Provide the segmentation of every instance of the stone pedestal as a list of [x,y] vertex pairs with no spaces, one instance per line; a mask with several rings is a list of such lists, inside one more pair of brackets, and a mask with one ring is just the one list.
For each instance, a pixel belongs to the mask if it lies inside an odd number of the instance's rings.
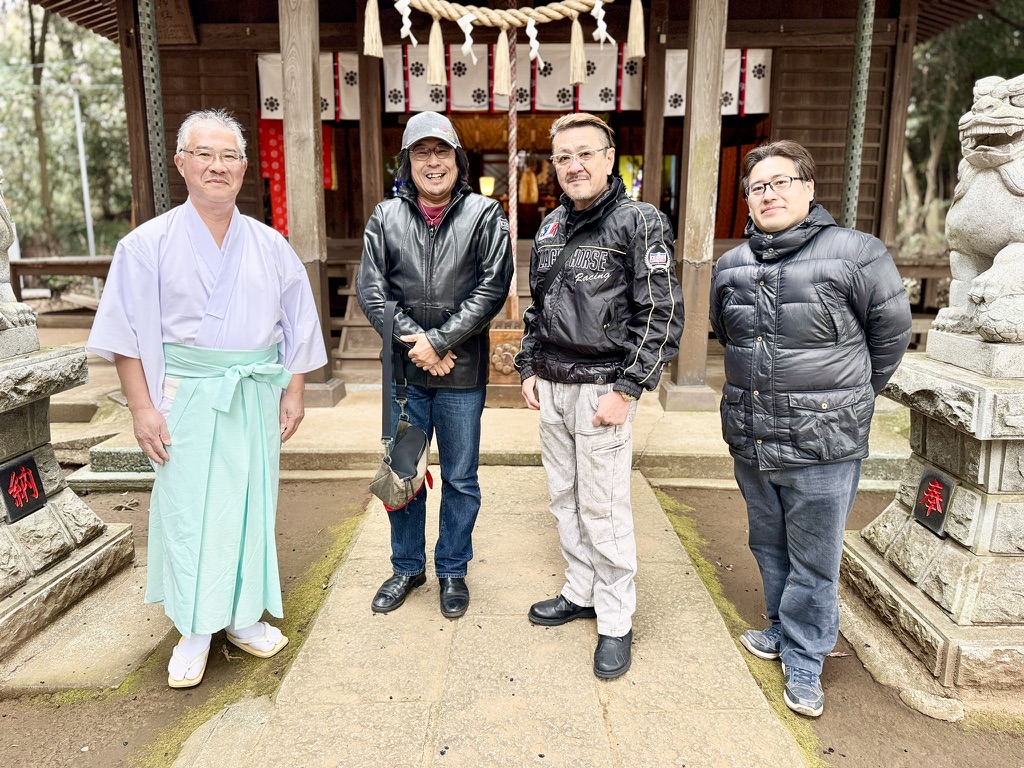
[[667,375],[659,385],[658,396],[664,411],[718,411],[722,395],[707,385],[678,385],[668,380]]
[[[0,506],[0,658],[42,628],[100,582],[132,560],[134,552],[130,526],[108,526],[68,487],[50,444],[49,397],[87,381],[86,351],[76,346],[39,350],[33,325],[31,351],[4,358],[8,350],[6,331],[0,332],[0,467],[8,468],[0,477],[0,485],[9,486],[11,467],[34,459],[41,487],[47,501],[44,506],[12,522],[7,506]],[[19,327],[15,347],[23,348],[27,331]]]
[[[933,331],[929,335],[927,354],[908,355],[884,393],[911,409],[911,457],[894,501],[873,521],[859,532],[848,532],[844,546],[843,585],[861,596],[942,685],[996,688],[1024,688],[1024,346],[988,343],[978,337]],[[937,535],[915,519],[912,509],[921,500],[920,483],[923,473],[936,471],[957,482],[945,507],[943,531]]]

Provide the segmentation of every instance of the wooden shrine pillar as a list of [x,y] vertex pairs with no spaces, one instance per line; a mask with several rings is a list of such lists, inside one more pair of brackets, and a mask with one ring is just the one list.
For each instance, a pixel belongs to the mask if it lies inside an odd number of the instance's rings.
[[682,194],[675,252],[684,300],[685,326],[679,354],[671,367],[671,380],[661,382],[660,399],[665,410],[715,410],[719,395],[706,384],[706,363],[708,344],[711,271],[713,266],[713,249],[718,187],[721,137],[721,98],[728,0],[691,0],[688,33],[689,66],[687,76],[686,116],[684,129]]
[[[330,348],[330,306],[327,292],[325,211],[323,190],[319,82],[319,16],[317,4],[302,0],[279,0],[280,47],[282,58],[283,118],[290,243],[306,267],[324,335],[325,347]],[[330,362],[325,367],[306,374],[306,404],[313,407],[331,407],[345,395],[344,383],[331,377]]]
[[129,158],[131,175],[132,221],[134,227],[155,217],[155,207],[153,177],[148,138],[149,134],[146,108],[141,46],[141,37],[135,0],[116,0],[117,23],[129,144]]
[[[660,208],[662,192],[662,167],[664,135],[665,83],[665,54],[664,27],[667,23],[669,0],[652,0],[649,19],[646,56],[647,60],[644,102],[644,121],[645,125],[643,155],[644,165],[641,193],[641,200]],[[682,244],[677,243],[677,250]]]
[[894,74],[889,111],[889,120],[883,181],[879,237],[890,250],[895,246],[898,235],[898,213],[902,190],[902,172],[903,156],[906,143],[906,126],[911,94],[911,82],[913,75],[913,50],[916,43],[918,8],[918,0],[903,0],[900,4],[900,13],[893,70]]
[[[376,205],[384,199],[383,164],[383,147],[382,114],[384,108],[381,95],[381,59],[371,56],[364,55],[360,42],[358,65],[359,97],[360,108],[359,133],[361,164],[363,224],[368,221]],[[357,6],[356,29],[363,30],[365,7],[361,1]]]

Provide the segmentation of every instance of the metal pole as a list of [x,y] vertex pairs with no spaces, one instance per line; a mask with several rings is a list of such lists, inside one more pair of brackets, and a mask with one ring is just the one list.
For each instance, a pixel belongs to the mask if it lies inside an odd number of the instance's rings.
[[171,207],[167,166],[166,147],[164,137],[163,105],[156,19],[156,0],[138,0],[139,25],[144,97],[147,116],[148,134],[155,214],[159,215],[168,211]]
[[[76,88],[72,88],[77,144],[82,185],[83,204],[84,208],[89,256],[94,258],[96,254],[88,176],[84,140],[84,132],[81,114],[79,94]],[[93,291],[95,296],[99,298],[99,285],[98,278],[93,277]]]
[[850,95],[843,192],[841,208],[841,227],[856,228],[867,97],[875,4],[874,0],[860,0],[858,12],[858,26]]

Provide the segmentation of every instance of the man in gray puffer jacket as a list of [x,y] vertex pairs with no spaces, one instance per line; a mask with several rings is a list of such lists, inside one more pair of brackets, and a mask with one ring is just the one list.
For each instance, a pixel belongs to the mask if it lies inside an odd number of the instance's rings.
[[786,680],[784,699],[792,710],[814,718],[823,711],[824,697],[819,678],[824,660],[838,639],[838,581],[844,527],[856,493],[862,459],[868,455],[868,439],[875,398],[897,368],[910,340],[911,312],[901,278],[883,243],[870,235],[840,227],[814,199],[814,162],[807,150],[793,141],[777,141],[754,149],[744,157],[742,182],[751,217],[746,229],[749,242],[724,254],[715,265],[711,296],[711,323],[725,349],[725,382],[721,407],[723,434],[734,457],[735,476],[748,508],[749,544],[761,570],[769,628],[744,632],[740,639],[746,649],[762,659],[782,659]]

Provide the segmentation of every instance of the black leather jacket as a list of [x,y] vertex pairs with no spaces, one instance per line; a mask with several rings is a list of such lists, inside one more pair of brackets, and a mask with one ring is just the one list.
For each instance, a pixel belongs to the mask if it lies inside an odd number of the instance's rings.
[[711,323],[725,350],[725,382],[721,407],[723,435],[734,456],[763,470],[866,458],[874,399],[895,371],[910,341],[911,312],[900,274],[882,242],[871,235],[839,227],[825,209],[815,203],[804,220],[785,231],[767,234],[748,222],[749,242],[724,254],[715,265],[711,293]]
[[[613,389],[636,397],[656,387],[665,364],[677,354],[683,327],[683,301],[675,269],[672,232],[666,218],[653,205],[628,200],[620,177],[610,177],[611,188],[588,208],[569,217],[575,204],[564,194],[560,206],[543,220],[531,253],[530,284],[533,303],[524,314],[526,330],[516,365],[523,380],[534,374],[546,380],[564,383],[613,383]],[[559,272],[546,295],[539,298],[539,290],[550,267],[574,232],[584,228],[594,228]],[[573,227],[567,232],[567,219]]]
[[514,267],[507,220],[498,201],[473,193],[464,182],[454,190],[451,202],[433,234],[418,207],[414,189],[407,186],[397,196],[378,203],[364,230],[364,245],[356,286],[359,304],[378,333],[383,333],[383,309],[387,300],[398,301],[394,345],[408,350],[412,346],[398,340],[400,336],[424,332],[437,354],[442,357],[450,350],[457,356],[452,372],[438,378],[416,367],[405,354],[405,376],[410,384],[433,388],[474,388],[486,385],[490,355],[488,327],[491,319],[502,309],[509,291]]

